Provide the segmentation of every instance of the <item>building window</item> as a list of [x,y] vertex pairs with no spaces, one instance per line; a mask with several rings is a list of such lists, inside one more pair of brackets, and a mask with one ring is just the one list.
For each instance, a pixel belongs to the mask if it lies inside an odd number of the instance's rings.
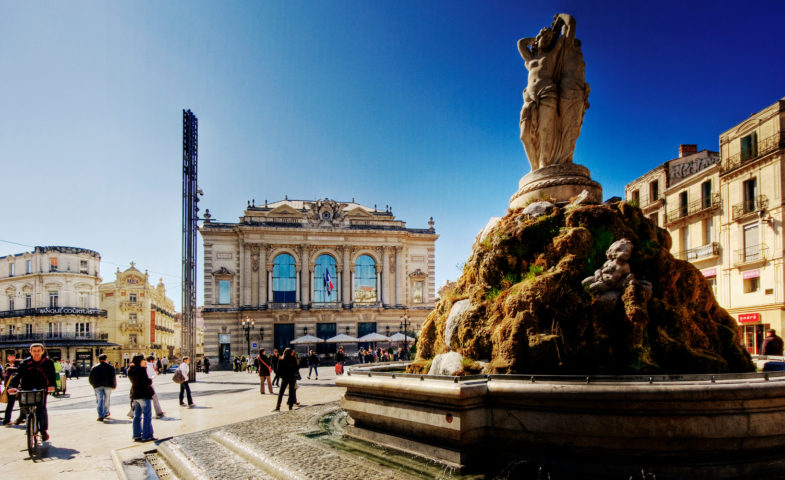
[[129,302],[134,303],[138,302],[137,301],[137,295],[135,294],[129,294]]
[[375,262],[373,258],[368,255],[362,255],[357,258],[354,275],[354,302],[359,303],[375,304],[377,301],[377,276]]
[[89,295],[86,293],[80,293],[79,296],[79,304],[80,308],[89,308]]
[[658,182],[659,181],[655,180],[650,183],[649,188],[649,197],[650,203],[653,202],[657,201],[659,197],[659,189]]
[[51,338],[58,337],[62,335],[62,323],[58,323],[50,322],[48,324],[48,336]]
[[687,216],[688,212],[688,195],[687,191],[684,191],[679,194],[679,217],[681,218]]
[[712,195],[711,180],[701,183],[701,198],[702,208],[704,209],[708,208],[712,206]]
[[90,324],[86,322],[77,322],[75,325],[75,333],[77,337],[90,337]]
[[704,220],[703,225],[703,245],[707,245],[713,242],[713,219],[709,218]]
[[59,293],[56,291],[50,291],[49,294],[49,307],[52,308],[56,308],[58,307]]
[[218,298],[218,304],[227,304],[231,303],[231,280],[218,280],[218,289],[219,293]]
[[129,313],[129,322],[132,323],[136,323],[137,321],[137,314],[135,313]]
[[288,254],[280,254],[274,260],[272,276],[273,280],[273,297],[272,301],[275,303],[291,303],[296,302],[296,265],[293,257]]
[[128,336],[130,346],[131,345],[136,345],[137,343],[137,334],[129,334]]
[[636,206],[640,206],[640,194],[639,190],[635,190],[632,192],[631,199],[631,203],[633,203],[635,207]]
[[13,336],[15,333],[15,325],[9,325],[8,328],[9,336]]
[[29,274],[32,272],[32,262],[31,260],[27,260],[26,263],[26,273]]
[[58,259],[55,257],[53,257],[49,259],[50,267],[49,271],[52,272],[56,272],[58,269]]
[[25,294],[25,308],[28,309],[32,308],[32,299],[31,294]]
[[13,311],[14,309],[14,300],[13,298],[9,298],[9,310]]
[[14,263],[10,263],[9,266],[9,275],[10,277],[14,276],[15,266],[15,264]]
[[658,219],[659,215],[656,213],[652,213],[649,218],[653,223],[655,226],[659,226]]
[[33,334],[33,325],[31,324],[25,324],[25,334],[27,337],[31,337]]
[[754,277],[752,278],[744,279],[744,293],[751,293],[756,292],[760,289],[759,281],[759,277]]
[[424,281],[415,281],[413,285],[413,303],[424,303]]
[[744,226],[743,232],[744,236],[744,262],[750,262],[760,260],[761,256],[761,252],[759,236],[759,224],[756,222]]
[[88,264],[87,260],[80,260],[80,273],[84,274],[88,274],[89,273]]
[[324,254],[318,257],[315,263],[314,274],[314,283],[313,287],[314,293],[314,297],[313,301],[317,303],[338,302],[337,274],[336,273],[336,261],[332,256]]
[[688,226],[680,229],[680,233],[681,249],[683,251],[685,251],[689,249],[690,240],[689,239],[689,228]]
[[757,134],[758,133],[754,132],[749,135],[741,138],[741,160],[743,161],[748,160],[757,156]]
[[717,286],[716,277],[709,277],[711,278],[707,278],[707,280],[709,283],[711,287],[712,291],[716,298],[717,290]]
[[757,186],[756,177],[751,179],[743,182],[743,198],[744,196],[743,211],[745,213],[749,213],[754,211],[758,209],[757,200]]

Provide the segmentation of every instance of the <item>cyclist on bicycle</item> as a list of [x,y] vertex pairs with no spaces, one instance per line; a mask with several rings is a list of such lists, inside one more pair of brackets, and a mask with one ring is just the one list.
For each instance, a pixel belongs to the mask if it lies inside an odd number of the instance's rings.
[[[54,391],[55,387],[55,370],[53,362],[45,355],[45,350],[43,345],[39,343],[35,343],[30,346],[31,357],[22,361],[15,376],[10,380],[8,394],[16,394],[19,388],[23,390],[41,389],[45,389],[50,393]],[[37,414],[39,430],[43,441],[49,440],[48,429],[48,418],[46,406],[46,396],[44,396],[44,400],[42,405],[38,406]]]

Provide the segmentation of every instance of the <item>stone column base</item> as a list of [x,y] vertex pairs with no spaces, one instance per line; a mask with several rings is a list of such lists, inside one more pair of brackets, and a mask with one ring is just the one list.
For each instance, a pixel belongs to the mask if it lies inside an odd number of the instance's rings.
[[556,203],[566,203],[572,198],[578,195],[584,190],[588,191],[590,201],[602,203],[602,188],[599,183],[591,179],[589,170],[584,166],[572,163],[550,165],[533,171],[521,178],[519,182],[519,190],[510,198],[510,208],[515,209],[523,207],[532,202],[542,199],[550,199]]

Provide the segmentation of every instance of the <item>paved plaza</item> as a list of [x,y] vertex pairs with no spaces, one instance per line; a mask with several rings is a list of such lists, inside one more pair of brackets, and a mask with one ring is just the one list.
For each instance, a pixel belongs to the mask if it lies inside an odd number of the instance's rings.
[[[131,436],[131,419],[126,416],[128,412],[130,382],[124,377],[118,377],[118,387],[112,394],[111,418],[102,423],[96,420],[95,396],[85,376],[77,380],[68,380],[68,398],[49,397],[48,402],[51,438],[46,458],[37,462],[30,461],[26,450],[23,426],[8,426],[0,428],[0,444],[4,447],[0,453],[0,464],[4,465],[4,475],[9,477],[75,479],[117,479],[111,457],[113,450],[122,451],[127,458],[135,449],[140,454],[155,447],[151,443],[141,444],[133,442]],[[197,374],[198,381],[191,385],[196,408],[178,406],[179,385],[171,381],[171,375],[156,377],[154,385],[166,417],[153,420],[154,435],[160,440],[268,415],[276,415],[272,411],[278,395],[260,395],[258,378],[255,374],[215,371],[208,374]],[[335,386],[333,368],[326,366],[320,369],[319,381],[307,379],[307,369],[300,369],[303,379],[298,390],[298,399],[303,406],[321,404],[337,401],[345,390]]]

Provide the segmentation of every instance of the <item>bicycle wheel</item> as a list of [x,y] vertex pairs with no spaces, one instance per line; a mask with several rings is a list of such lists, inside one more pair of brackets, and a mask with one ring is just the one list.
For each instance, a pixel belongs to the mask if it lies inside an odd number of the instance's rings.
[[34,412],[29,412],[26,419],[27,445],[28,452],[31,458],[38,458],[40,442],[37,422],[36,413]]

